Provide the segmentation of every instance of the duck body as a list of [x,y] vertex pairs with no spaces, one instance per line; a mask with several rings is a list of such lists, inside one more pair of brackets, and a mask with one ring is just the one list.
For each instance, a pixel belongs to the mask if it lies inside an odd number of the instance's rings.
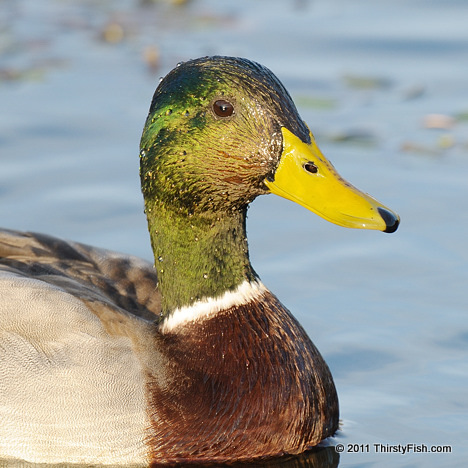
[[[168,321],[158,321],[160,306],[158,295],[155,291],[156,276],[152,265],[136,258],[40,235],[0,231],[0,328],[2,332],[1,369],[0,446],[2,457],[28,460],[39,463],[61,463],[65,459],[70,463],[122,464],[181,463],[199,459],[217,462],[265,457],[302,452],[336,431],[338,422],[338,402],[332,378],[327,366],[301,326],[276,298],[259,282],[245,283],[237,290],[208,304],[204,302],[176,311]],[[12,306],[22,314],[11,314]],[[62,306],[53,310],[51,303]]]
[[[143,434],[147,424],[143,369],[135,348],[145,331],[152,305],[158,306],[154,293],[154,273],[151,266],[141,260],[87,247],[46,236],[7,231],[0,231],[0,363],[0,459],[24,460],[36,463],[57,464],[61,463],[141,465],[146,455]],[[138,272],[138,282],[132,281],[131,272]]]
[[136,258],[46,236],[0,230],[0,458],[39,463],[137,466],[244,461],[300,453],[335,433],[339,418],[337,393],[327,365],[298,322],[260,280],[250,264],[246,234],[247,205],[258,195],[274,193],[299,203],[328,220],[344,226],[394,232],[400,219],[385,206],[345,182],[321,153],[285,88],[269,70],[250,60],[228,57],[205,57],[180,64],[163,79],[155,92],[141,140],[140,173],[150,237],[155,259],[154,266]]

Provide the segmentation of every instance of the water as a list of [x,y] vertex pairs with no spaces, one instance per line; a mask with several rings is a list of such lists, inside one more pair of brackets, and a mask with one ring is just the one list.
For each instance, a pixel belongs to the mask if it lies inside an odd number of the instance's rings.
[[[138,177],[138,142],[152,95],[160,77],[180,61],[206,54],[240,55],[259,61],[273,70],[286,85],[323,150],[343,176],[399,213],[403,223],[396,234],[348,230],[331,225],[292,203],[272,196],[258,199],[250,209],[248,227],[252,261],[262,279],[298,317],[330,365],[340,396],[342,428],[332,444],[345,444],[339,467],[458,467],[467,464],[468,375],[467,268],[468,192],[468,31],[466,27],[468,5],[465,1],[340,0],[292,1],[268,0],[225,2],[194,0],[181,7],[162,2],[144,5],[129,0],[101,1],[17,0],[0,3],[0,219],[3,227],[38,231],[151,258]],[[450,445],[453,453],[379,453],[377,449],[388,444]],[[430,129],[431,114],[443,114],[434,120],[443,128]],[[336,464],[337,458],[329,455],[324,466]],[[348,453],[348,444],[359,452]]]

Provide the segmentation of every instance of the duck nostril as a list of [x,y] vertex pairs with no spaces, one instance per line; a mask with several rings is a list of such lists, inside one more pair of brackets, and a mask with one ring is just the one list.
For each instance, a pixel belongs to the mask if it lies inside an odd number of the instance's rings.
[[308,172],[314,174],[315,174],[319,171],[318,170],[317,166],[313,163],[309,161],[303,164],[303,168]]

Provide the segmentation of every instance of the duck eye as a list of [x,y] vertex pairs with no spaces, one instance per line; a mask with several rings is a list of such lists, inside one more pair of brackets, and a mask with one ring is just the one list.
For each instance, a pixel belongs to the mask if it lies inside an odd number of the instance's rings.
[[213,103],[213,110],[215,114],[221,117],[228,117],[232,115],[234,111],[234,108],[232,104],[227,101],[223,100],[218,100]]
[[318,170],[317,166],[313,163],[309,161],[309,162],[304,163],[303,167],[307,172],[312,173],[314,174],[318,172]]

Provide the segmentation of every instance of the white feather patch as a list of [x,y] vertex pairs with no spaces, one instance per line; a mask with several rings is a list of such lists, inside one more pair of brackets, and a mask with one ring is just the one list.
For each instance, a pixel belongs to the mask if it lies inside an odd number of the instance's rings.
[[244,281],[236,290],[226,292],[221,296],[214,298],[210,297],[196,302],[190,306],[178,308],[167,317],[161,325],[160,332],[163,333],[175,332],[183,327],[184,324],[189,323],[196,322],[212,316],[221,311],[226,310],[232,307],[249,303],[264,294],[267,289],[260,281]]

